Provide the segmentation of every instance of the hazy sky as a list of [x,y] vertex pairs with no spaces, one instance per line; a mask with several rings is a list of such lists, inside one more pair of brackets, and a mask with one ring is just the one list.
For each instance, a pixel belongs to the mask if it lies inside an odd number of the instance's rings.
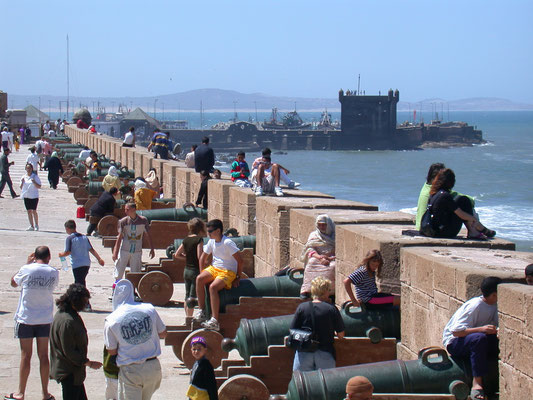
[[2,35],[0,66],[0,89],[14,94],[66,95],[66,35],[70,37],[70,94],[76,96],[150,96],[203,88],[231,89],[246,93],[260,92],[273,95],[308,97],[335,97],[339,88],[356,88],[358,73],[367,94],[399,88],[402,100],[414,101],[426,98],[439,97],[449,100],[471,97],[500,97],[533,104],[533,1],[454,0],[386,1],[377,0],[317,1],[274,0],[218,1],[79,1],[0,0]]

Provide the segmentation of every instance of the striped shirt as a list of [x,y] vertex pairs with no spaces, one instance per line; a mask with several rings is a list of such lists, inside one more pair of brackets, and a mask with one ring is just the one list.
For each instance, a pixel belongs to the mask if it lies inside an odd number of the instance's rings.
[[355,287],[356,297],[360,302],[366,303],[370,301],[378,292],[377,287],[375,281],[375,274],[369,275],[366,266],[363,265],[357,269],[351,274],[350,273],[349,278]]

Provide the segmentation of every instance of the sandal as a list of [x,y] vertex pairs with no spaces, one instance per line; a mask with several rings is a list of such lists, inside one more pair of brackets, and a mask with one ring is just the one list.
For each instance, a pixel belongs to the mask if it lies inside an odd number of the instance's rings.
[[9,395],[4,396],[4,400],[23,400],[24,398],[25,397],[19,398],[14,397],[15,392],[14,394],[14,392]]
[[493,238],[496,234],[496,231],[486,228],[485,227],[482,231],[483,234],[489,238]]
[[472,389],[470,394],[470,398],[473,400],[486,400],[486,398],[483,389]]
[[483,233],[482,232],[478,232],[477,234],[470,235],[470,233],[467,237],[467,239],[475,240],[486,241],[488,240],[487,236]]

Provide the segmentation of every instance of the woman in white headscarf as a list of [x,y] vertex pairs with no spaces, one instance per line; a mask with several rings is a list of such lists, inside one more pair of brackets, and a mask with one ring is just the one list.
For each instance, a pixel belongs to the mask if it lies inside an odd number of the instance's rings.
[[160,183],[157,176],[155,168],[151,168],[148,174],[145,178],[145,180],[147,187],[148,188],[154,191],[159,195],[160,189]]
[[122,187],[122,183],[120,180],[117,168],[114,166],[110,166],[108,170],[108,173],[104,178],[102,182],[102,186],[104,190],[104,191],[108,191],[113,187],[117,187],[115,188],[120,189]]
[[301,290],[301,297],[305,298],[310,297],[311,285],[311,281],[316,277],[321,276],[331,281],[334,288],[335,282],[335,224],[327,214],[322,214],[317,216],[315,223],[316,229],[310,234],[300,259],[304,264],[304,278]]

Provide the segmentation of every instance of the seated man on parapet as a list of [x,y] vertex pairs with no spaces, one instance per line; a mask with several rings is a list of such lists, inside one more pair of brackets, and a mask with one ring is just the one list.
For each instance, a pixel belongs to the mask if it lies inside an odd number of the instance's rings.
[[467,301],[458,309],[444,328],[443,337],[443,344],[453,357],[469,358],[471,362],[473,381],[471,395],[471,400],[485,400],[482,377],[488,374],[488,358],[497,356],[499,350],[497,334],[498,319],[497,300],[497,285],[503,281],[497,277],[486,277],[481,284],[482,296],[475,297]]
[[272,164],[271,161],[270,156],[262,156],[262,162],[258,165],[257,171],[255,187],[254,191],[256,196],[261,196],[264,194],[274,193],[278,196],[284,196],[283,192],[280,186],[280,173],[281,167],[277,164]]
[[[262,150],[262,156],[255,159],[252,165],[252,169],[250,181],[253,183],[255,183],[259,165],[261,164],[263,156],[267,156],[271,159],[271,149],[267,147]],[[277,165],[280,169],[280,180],[286,184],[290,190],[300,186],[300,183],[294,181],[289,178],[288,175],[290,171],[279,164],[272,164]]]

